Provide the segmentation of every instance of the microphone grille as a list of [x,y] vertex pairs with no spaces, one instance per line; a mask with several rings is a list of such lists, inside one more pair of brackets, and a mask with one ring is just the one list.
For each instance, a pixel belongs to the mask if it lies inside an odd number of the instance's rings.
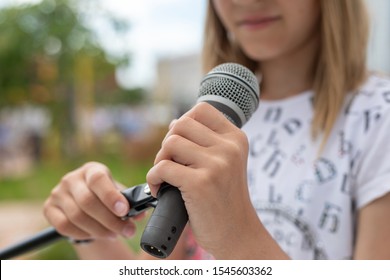
[[238,107],[241,112],[236,112],[244,117],[240,126],[244,124],[252,115],[258,106],[259,100],[259,83],[255,75],[247,68],[239,64],[233,63],[224,63],[213,68],[203,79],[200,86],[199,95],[200,98],[207,99],[207,96],[217,96],[234,103]]

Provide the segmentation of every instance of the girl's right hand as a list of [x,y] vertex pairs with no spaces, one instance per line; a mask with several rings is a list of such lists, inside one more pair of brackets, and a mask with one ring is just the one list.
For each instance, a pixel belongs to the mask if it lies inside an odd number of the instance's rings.
[[132,237],[135,232],[135,225],[132,219],[121,220],[121,217],[126,215],[130,208],[128,201],[120,192],[124,187],[112,179],[110,171],[105,165],[95,162],[90,162],[77,169],[65,175],[57,186],[52,191],[50,195],[45,202],[44,207],[44,213],[49,223],[53,225],[60,234],[76,240],[95,239],[113,239],[120,235],[124,237]]

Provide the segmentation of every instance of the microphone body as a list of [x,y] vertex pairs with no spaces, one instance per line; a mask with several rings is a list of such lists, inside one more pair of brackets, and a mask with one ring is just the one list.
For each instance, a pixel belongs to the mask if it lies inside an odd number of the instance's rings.
[[[253,73],[248,69],[238,64],[232,63],[225,63],[216,67],[207,74],[202,80],[199,91],[198,102],[206,102],[213,106],[225,115],[232,123],[241,128],[251,116],[258,106],[259,100],[259,84]],[[158,258],[165,258],[169,256],[173,250],[188,220],[188,215],[180,192],[177,188],[163,182],[158,193],[158,202],[144,230],[141,240],[141,248],[149,254]]]

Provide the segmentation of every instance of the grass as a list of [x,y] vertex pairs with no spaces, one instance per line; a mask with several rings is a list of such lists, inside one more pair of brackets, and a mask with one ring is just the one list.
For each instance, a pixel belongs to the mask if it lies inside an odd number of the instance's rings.
[[103,156],[85,158],[77,160],[53,161],[45,161],[35,166],[33,171],[29,174],[20,178],[0,178],[0,201],[19,200],[39,200],[44,199],[49,195],[51,190],[60,180],[63,175],[80,166],[87,161],[98,161],[107,165],[111,171],[115,179],[129,187],[141,183],[145,182],[145,177],[147,172],[151,166],[151,161],[146,160],[143,162],[134,163],[115,155],[105,155]]

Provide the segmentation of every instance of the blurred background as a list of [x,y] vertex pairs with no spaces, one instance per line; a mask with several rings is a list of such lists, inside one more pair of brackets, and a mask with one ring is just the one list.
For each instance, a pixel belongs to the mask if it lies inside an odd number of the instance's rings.
[[[25,238],[48,226],[42,215],[43,201],[63,175],[87,161],[100,161],[108,166],[117,180],[130,187],[143,182],[167,129],[170,120],[179,116],[190,108],[196,100],[198,85],[201,79],[200,53],[202,42],[203,25],[207,0],[188,1],[172,0],[0,0],[0,248]],[[367,0],[372,16],[372,28],[368,59],[370,69],[390,74],[390,0]],[[72,259],[76,258],[68,242],[63,241],[19,257],[26,259]],[[137,250],[139,236],[129,243]]]

